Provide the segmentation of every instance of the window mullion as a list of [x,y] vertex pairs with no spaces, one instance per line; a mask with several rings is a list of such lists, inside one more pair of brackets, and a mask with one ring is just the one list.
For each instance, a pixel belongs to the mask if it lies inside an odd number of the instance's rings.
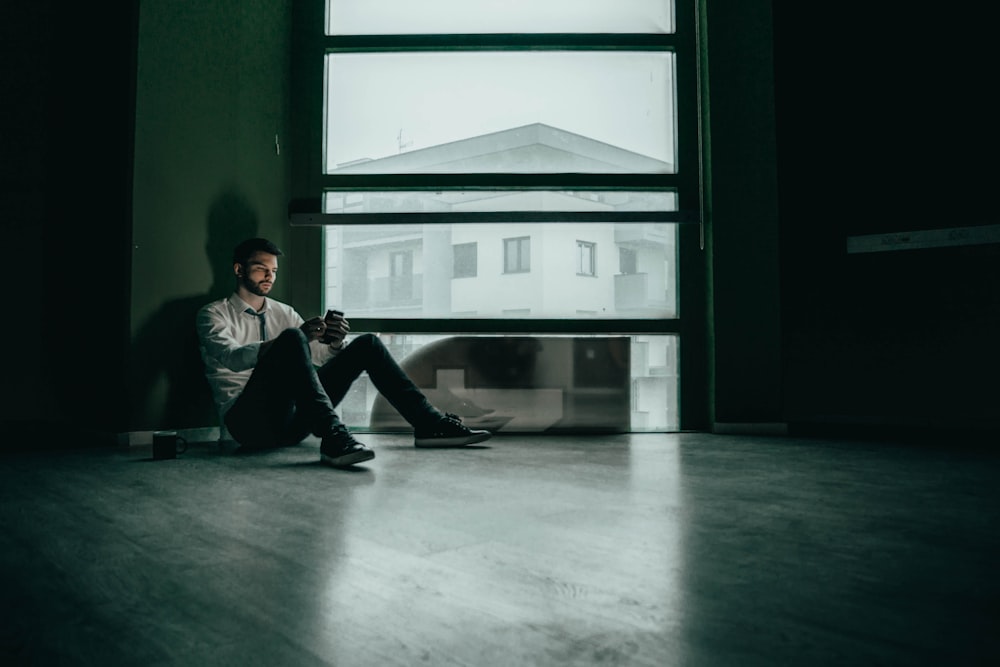
[[520,51],[575,50],[598,51],[604,50],[651,51],[672,51],[676,49],[679,39],[676,34],[624,34],[610,33],[588,34],[438,34],[416,35],[327,35],[321,40],[326,53],[353,53],[443,51]]

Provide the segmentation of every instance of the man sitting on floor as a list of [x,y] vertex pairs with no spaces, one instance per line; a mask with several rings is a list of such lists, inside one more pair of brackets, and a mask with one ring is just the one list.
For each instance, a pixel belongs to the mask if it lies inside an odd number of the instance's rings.
[[354,438],[334,410],[362,372],[366,372],[376,388],[414,429],[415,447],[456,447],[481,442],[491,437],[489,431],[468,429],[456,415],[443,413],[433,406],[399,366],[377,336],[365,333],[344,344],[350,328],[343,316],[302,318],[292,307],[268,297],[277,276],[280,249],[267,239],[251,238],[235,246],[233,260],[236,288],[232,295],[203,306],[196,320],[202,358],[223,426],[237,443],[252,450],[296,444],[311,433],[321,439],[321,461],[333,466],[346,466],[373,459],[374,451]]

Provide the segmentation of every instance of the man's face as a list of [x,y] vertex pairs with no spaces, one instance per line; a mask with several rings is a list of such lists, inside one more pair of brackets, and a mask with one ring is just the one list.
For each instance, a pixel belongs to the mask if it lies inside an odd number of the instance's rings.
[[265,252],[258,251],[253,254],[244,265],[238,263],[233,266],[240,285],[250,293],[260,296],[267,296],[271,289],[276,278],[278,267],[276,256]]

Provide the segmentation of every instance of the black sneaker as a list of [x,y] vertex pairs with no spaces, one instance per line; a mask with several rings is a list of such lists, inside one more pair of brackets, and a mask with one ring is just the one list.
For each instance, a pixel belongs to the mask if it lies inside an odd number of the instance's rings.
[[458,416],[448,412],[438,423],[430,427],[416,430],[414,445],[418,447],[458,447],[485,441],[493,435],[487,430],[474,430],[466,427]]
[[323,438],[321,442],[321,462],[334,467],[343,467],[370,460],[375,457],[375,453],[365,445],[355,440],[346,427],[338,426],[333,433]]

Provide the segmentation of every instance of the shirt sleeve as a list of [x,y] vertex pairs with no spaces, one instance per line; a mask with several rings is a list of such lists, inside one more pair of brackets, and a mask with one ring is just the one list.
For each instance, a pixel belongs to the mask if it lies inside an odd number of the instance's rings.
[[255,342],[244,344],[236,339],[233,325],[227,321],[224,315],[214,308],[204,308],[197,313],[196,323],[199,339],[205,354],[217,360],[220,365],[233,371],[241,371],[254,368],[257,362],[261,342]]

